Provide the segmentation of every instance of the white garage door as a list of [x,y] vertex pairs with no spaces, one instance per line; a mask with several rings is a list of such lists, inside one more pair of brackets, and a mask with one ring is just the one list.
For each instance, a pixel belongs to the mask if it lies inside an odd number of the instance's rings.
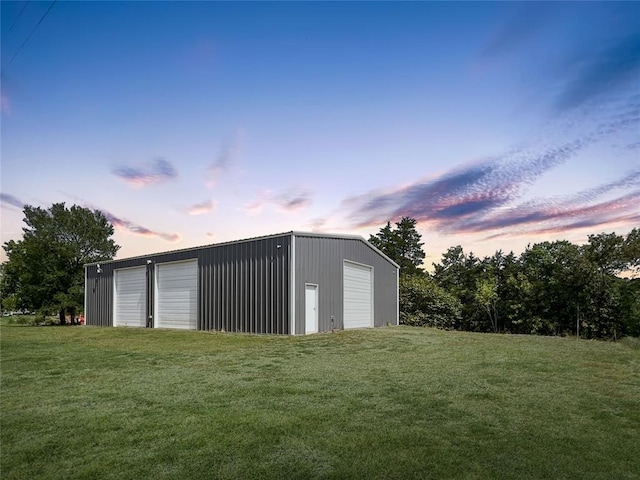
[[115,270],[115,293],[114,326],[146,327],[146,267],[139,267]]
[[343,273],[344,297],[344,329],[368,327],[373,326],[373,281],[372,268],[367,266],[346,262],[344,262]]
[[166,328],[196,329],[197,315],[197,259],[193,261],[157,264],[156,269],[156,284],[155,327]]

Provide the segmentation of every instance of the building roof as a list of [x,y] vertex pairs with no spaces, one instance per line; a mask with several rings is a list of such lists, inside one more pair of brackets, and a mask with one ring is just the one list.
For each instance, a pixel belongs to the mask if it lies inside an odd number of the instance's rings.
[[285,236],[296,236],[340,239],[355,240],[363,242],[366,245],[387,260],[398,269],[399,265],[377,248],[365,240],[362,236],[357,235],[326,233],[319,233],[296,231],[289,231],[280,233],[253,237],[237,240],[210,244],[194,247],[151,253],[129,257],[89,263],[84,265],[85,267],[100,264],[105,264],[127,260],[142,258],[155,255],[160,255],[183,252],[194,251],[254,241]]

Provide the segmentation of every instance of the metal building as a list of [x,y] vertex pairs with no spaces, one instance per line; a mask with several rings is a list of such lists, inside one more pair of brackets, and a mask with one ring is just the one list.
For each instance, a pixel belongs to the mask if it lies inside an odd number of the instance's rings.
[[86,325],[192,329],[293,335],[337,330],[398,324],[398,265],[359,236],[290,232],[274,235],[85,265],[85,317]]

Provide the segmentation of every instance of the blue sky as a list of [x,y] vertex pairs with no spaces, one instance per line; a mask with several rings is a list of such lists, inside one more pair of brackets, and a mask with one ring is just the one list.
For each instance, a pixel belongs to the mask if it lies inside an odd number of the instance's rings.
[[60,2],[2,2],[2,118],[1,211],[2,241],[21,238],[22,205],[78,204],[102,210],[115,225],[123,257],[294,230],[361,234],[366,238],[386,223],[407,216],[416,218],[425,243],[426,265],[438,260],[448,247],[459,244],[478,255],[489,255],[498,249],[520,253],[529,243],[560,239],[583,243],[589,234],[614,231],[623,234],[640,225],[640,3],[325,2]]

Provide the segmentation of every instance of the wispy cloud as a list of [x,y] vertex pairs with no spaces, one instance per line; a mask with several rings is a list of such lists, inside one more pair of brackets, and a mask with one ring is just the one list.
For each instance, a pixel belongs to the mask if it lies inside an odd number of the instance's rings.
[[199,215],[207,213],[215,210],[217,204],[212,200],[209,200],[193,205],[186,210],[189,215]]
[[259,199],[252,202],[245,204],[242,209],[247,215],[252,216],[258,215],[262,210],[266,204],[266,202],[260,199]]
[[313,232],[317,232],[322,230],[327,224],[327,219],[325,218],[314,218],[316,219],[312,219],[309,223],[309,226]]
[[540,199],[522,203],[523,194],[545,173],[582,154],[585,149],[612,136],[634,133],[640,124],[640,109],[631,100],[576,138],[561,134],[574,131],[567,127],[559,132],[564,141],[554,145],[515,148],[503,155],[458,167],[441,175],[388,191],[374,191],[345,200],[342,205],[350,224],[355,227],[375,226],[406,216],[414,218],[431,229],[445,233],[488,233],[491,237],[541,231],[563,231],[591,226],[602,226],[622,222],[630,222],[640,214],[638,199],[640,195],[640,168],[630,171],[619,179],[598,185],[569,196]]
[[[592,227],[609,227],[620,223],[631,224],[640,221],[640,212],[637,207],[640,203],[640,189],[631,193],[609,200],[584,205],[578,204],[577,199],[582,198],[584,194],[579,194],[572,198],[525,204],[498,215],[491,216],[480,222],[468,222],[466,232],[481,231],[518,226],[521,230],[510,230],[508,235],[561,233],[571,230]],[[495,238],[507,236],[503,231],[487,238]]]
[[[640,96],[632,96],[621,101],[607,112],[603,109],[593,110],[579,122],[572,115],[550,123],[543,132],[527,144],[515,148],[501,155],[457,167],[435,178],[429,178],[389,191],[373,191],[345,200],[344,207],[349,212],[348,219],[352,225],[360,227],[377,225],[393,219],[409,216],[423,222],[430,222],[438,229],[449,232],[466,231],[468,224],[464,220],[469,217],[486,221],[486,215],[490,212],[509,208],[544,174],[578,156],[588,148],[610,138],[636,136],[640,122]],[[628,188],[635,180],[633,171],[630,177],[620,181],[627,184],[601,185],[582,193],[580,198],[585,202],[615,189]],[[485,225],[490,228],[490,221]]]
[[[587,204],[581,204],[570,198],[565,200],[561,198],[544,202],[538,202],[519,206],[494,218],[488,217],[480,227],[484,230],[488,228],[497,228],[537,224],[545,222],[561,222],[556,227],[566,229],[576,224],[577,220],[585,225],[600,225],[612,222],[638,214],[638,208],[640,196],[640,190],[610,200]],[[473,229],[480,225],[475,226],[471,221],[468,226]],[[580,194],[574,198],[580,198],[584,196]]]
[[[525,74],[531,78],[529,83],[542,86],[533,96],[537,102],[546,97],[557,115],[568,112],[587,104],[601,101],[625,88],[637,91],[637,79],[640,74],[640,33],[633,21],[637,16],[637,7],[631,2],[609,2],[591,3],[588,7],[571,2],[560,3],[542,2],[525,2],[513,5],[513,14],[498,26],[480,53],[481,62],[504,62],[508,65],[532,54],[539,55],[539,61],[532,63],[536,67]],[[556,46],[558,29],[575,41]],[[591,9],[591,13],[573,24],[579,10]],[[615,23],[615,30],[609,27]],[[524,63],[522,68],[528,68]]]
[[[518,199],[520,186],[531,175],[545,171],[536,169],[534,164],[522,169],[518,175],[511,177],[496,173],[501,169],[491,165],[486,165],[447,175],[433,181],[407,187],[402,190],[374,196],[359,206],[351,216],[355,220],[355,227],[380,225],[390,219],[396,220],[403,216],[409,216],[439,231],[447,233],[474,233],[502,231],[488,236],[492,238],[528,233],[557,232],[592,226],[605,226],[623,222],[629,223],[640,219],[640,170],[633,171],[618,180],[579,192],[571,196],[542,199],[513,206],[512,203]],[[630,188],[635,189],[612,199],[602,198]]]
[[[103,209],[94,207],[90,205],[86,205],[87,208],[101,211],[109,222],[117,229],[123,230],[138,235],[149,237],[158,237],[170,242],[180,241],[181,237],[178,233],[168,233],[156,231],[147,228],[130,221],[117,216]],[[13,195],[4,193],[0,193],[0,202],[4,205],[8,205],[22,209],[24,207],[24,203]]]
[[156,158],[151,163],[138,167],[123,165],[117,167],[113,169],[112,173],[129,184],[139,187],[161,183],[167,181],[172,180],[178,177],[178,172],[170,162],[163,158]]
[[214,161],[210,166],[208,170],[210,177],[216,177],[228,169],[232,161],[235,150],[235,146],[230,143],[221,146],[216,157]]
[[571,109],[601,94],[616,88],[622,83],[630,80],[634,81],[637,89],[638,76],[640,72],[640,32],[616,39],[607,44],[591,44],[567,63],[566,71],[560,72],[564,78],[564,87],[560,91],[556,101],[556,106],[559,111]]
[[227,141],[220,146],[214,160],[209,166],[207,170],[207,180],[206,185],[209,187],[213,187],[222,175],[227,172],[233,163],[237,161],[241,149],[243,134],[242,136],[242,131],[238,131],[233,138]]
[[311,192],[306,190],[290,189],[285,191],[277,193],[267,190],[262,191],[256,200],[245,205],[244,211],[250,215],[255,215],[261,212],[267,206],[271,205],[282,211],[289,212],[301,210],[307,207],[312,203],[311,198]]
[[455,230],[462,218],[499,208],[518,198],[526,187],[542,174],[564,162],[583,147],[587,143],[583,140],[577,140],[538,154],[533,152],[516,150],[505,155],[455,169],[437,178],[425,180],[387,193],[375,192],[347,200],[345,206],[355,207],[350,216],[356,226],[375,225],[404,216],[409,216],[418,220],[435,222],[444,230]]
[[180,241],[181,237],[178,233],[167,233],[154,231],[125,219],[118,217],[107,211],[100,209],[104,214],[107,219],[115,228],[128,231],[134,234],[149,237],[156,237],[161,238],[170,242]]
[[276,206],[285,211],[295,211],[303,209],[307,207],[311,204],[311,196],[310,192],[302,190],[290,190],[275,196],[273,200]]
[[143,226],[137,224],[127,219],[115,215],[106,209],[98,207],[78,196],[70,195],[70,198],[75,202],[82,205],[86,208],[100,211],[104,214],[106,219],[117,229],[129,232],[138,235],[149,237],[154,237],[161,238],[170,242],[180,241],[181,237],[178,233],[170,233],[155,231]]
[[489,60],[502,56],[516,49],[523,43],[535,36],[535,34],[540,28],[549,15],[549,11],[552,5],[545,3],[540,2],[536,3],[527,3],[517,4],[515,14],[506,23],[501,26],[491,38],[482,53],[482,57]]
[[2,204],[9,205],[13,207],[16,207],[22,210],[24,206],[24,202],[23,202],[16,197],[12,195],[4,193],[0,193],[0,201]]

